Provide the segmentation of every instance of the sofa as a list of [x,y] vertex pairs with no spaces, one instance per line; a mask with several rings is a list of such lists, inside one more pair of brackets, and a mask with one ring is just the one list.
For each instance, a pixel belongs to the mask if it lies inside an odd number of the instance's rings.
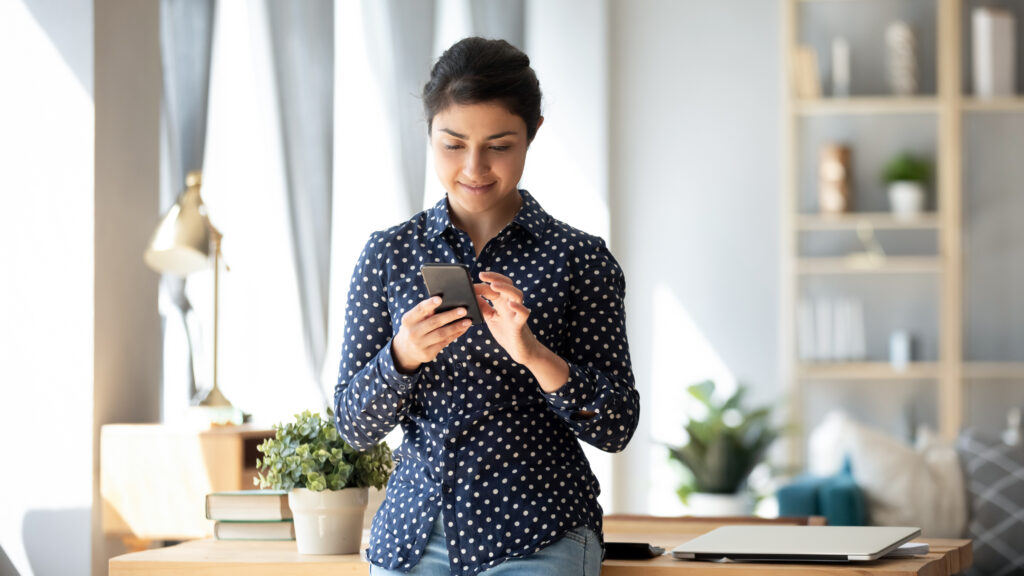
[[830,525],[903,525],[920,526],[925,537],[969,538],[973,541],[974,563],[968,574],[977,575],[995,574],[1024,576],[1024,445],[1019,434],[992,435],[976,429],[963,430],[954,443],[943,442],[926,429],[920,430],[914,445],[859,423],[839,411],[827,415],[810,437],[807,474],[780,488],[777,493],[780,516],[823,515]]

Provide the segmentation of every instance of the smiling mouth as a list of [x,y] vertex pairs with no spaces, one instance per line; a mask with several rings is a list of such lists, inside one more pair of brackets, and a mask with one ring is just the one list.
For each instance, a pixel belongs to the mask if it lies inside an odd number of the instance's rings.
[[466,190],[472,193],[482,193],[487,191],[494,186],[495,183],[484,184],[478,185],[473,185],[461,182],[458,184]]

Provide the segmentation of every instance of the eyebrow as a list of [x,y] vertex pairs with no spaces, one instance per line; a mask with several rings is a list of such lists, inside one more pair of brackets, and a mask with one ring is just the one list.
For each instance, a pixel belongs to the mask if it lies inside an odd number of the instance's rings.
[[[492,140],[500,138],[505,136],[512,135],[516,135],[518,132],[509,130],[488,136],[485,140]],[[439,131],[444,132],[454,137],[461,139],[467,139],[467,136],[446,128],[440,128]]]

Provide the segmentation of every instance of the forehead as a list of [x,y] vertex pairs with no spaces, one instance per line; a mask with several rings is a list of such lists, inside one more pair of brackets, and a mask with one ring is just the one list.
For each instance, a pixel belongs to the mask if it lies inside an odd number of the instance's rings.
[[436,114],[432,121],[432,132],[437,132],[445,129],[472,137],[483,137],[502,132],[513,131],[524,135],[526,130],[525,121],[520,117],[510,112],[502,103],[493,102],[468,104],[453,104]]

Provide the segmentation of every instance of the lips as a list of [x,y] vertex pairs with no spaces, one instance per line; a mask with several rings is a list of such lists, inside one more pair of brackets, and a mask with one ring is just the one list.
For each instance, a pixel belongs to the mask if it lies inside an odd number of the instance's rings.
[[472,194],[481,194],[486,192],[493,188],[495,184],[494,182],[486,184],[471,184],[467,183],[459,182],[459,184],[463,189]]

